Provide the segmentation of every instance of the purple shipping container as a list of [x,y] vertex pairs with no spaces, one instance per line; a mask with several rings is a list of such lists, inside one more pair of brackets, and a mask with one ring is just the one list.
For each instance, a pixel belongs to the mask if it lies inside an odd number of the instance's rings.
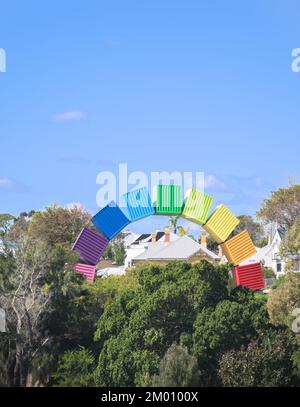
[[93,231],[86,227],[83,228],[74,245],[73,246],[72,250],[80,253],[80,258],[95,266],[99,261],[109,242],[107,238]]
[[92,282],[93,282],[95,277],[96,271],[96,267],[90,265],[77,263],[74,267],[75,271],[76,271],[84,276],[87,281]]

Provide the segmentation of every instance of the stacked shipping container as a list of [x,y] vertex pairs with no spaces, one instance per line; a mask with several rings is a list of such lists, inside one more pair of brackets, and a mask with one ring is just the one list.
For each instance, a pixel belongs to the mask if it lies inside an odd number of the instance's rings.
[[187,192],[184,203],[184,207],[182,213],[182,217],[195,223],[202,225],[207,221],[208,215],[213,202],[213,197],[210,196],[202,192],[195,189],[192,189]]
[[81,259],[91,264],[92,265],[96,265],[99,261],[109,242],[107,238],[93,231],[86,227],[84,227],[73,246],[73,250],[79,252]]
[[93,282],[95,277],[96,271],[96,267],[90,265],[77,263],[74,268],[75,270],[76,271],[84,276],[87,281],[92,282]]
[[209,218],[207,222],[203,227],[218,244],[222,243],[226,240],[236,227],[239,223],[239,221],[225,205],[221,205],[217,207]]
[[177,216],[181,215],[182,211],[182,207],[183,203],[182,196],[181,186],[177,185],[157,185],[154,190],[154,201],[155,213],[158,215],[173,216]]
[[151,198],[147,188],[142,188],[127,193],[122,196],[122,201],[124,202],[124,206],[123,210],[127,218],[132,222],[136,221],[145,217],[155,214],[155,211],[152,205]]
[[248,288],[254,291],[263,290],[265,285],[264,280],[263,270],[262,266],[260,262],[257,263],[253,263],[248,265],[234,267],[233,271],[233,275],[236,285],[240,285]]
[[221,245],[223,251],[227,258],[229,262],[234,263],[232,264],[237,265],[241,263],[252,256],[256,253],[256,249],[254,245],[248,232],[245,230],[227,241]]
[[[228,260],[236,266],[254,254],[256,250],[247,231],[240,233],[227,241],[227,239],[240,222],[225,205],[218,206],[209,218],[209,214],[214,198],[195,189],[189,190],[182,205],[181,187],[174,185],[158,185],[155,189],[153,206],[148,190],[144,187],[130,192],[122,196],[124,204],[122,211],[113,201],[100,211],[92,218],[92,222],[100,233],[99,234],[87,228],[82,230],[72,249],[80,253],[80,258],[88,263],[87,265],[77,264],[74,269],[83,274],[89,281],[93,281],[96,270],[96,266],[111,239],[124,229],[129,223],[153,214],[175,216],[180,215],[184,218],[201,225],[212,237],[216,242],[220,244]],[[243,266],[234,268],[237,284],[248,284],[249,288],[262,287],[261,277],[258,268],[247,268]],[[257,283],[251,283],[253,275],[257,279]]]
[[113,202],[109,204],[95,215],[92,219],[94,226],[98,229],[100,233],[107,237],[110,241],[114,237],[126,227],[130,222],[129,220],[118,206]]

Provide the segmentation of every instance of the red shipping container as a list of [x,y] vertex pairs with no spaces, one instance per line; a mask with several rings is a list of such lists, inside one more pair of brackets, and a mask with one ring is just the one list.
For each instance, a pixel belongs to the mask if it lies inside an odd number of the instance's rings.
[[236,285],[240,285],[248,288],[254,291],[258,291],[264,289],[265,286],[264,281],[264,277],[262,265],[259,261],[258,263],[254,263],[241,266],[237,266],[233,268],[233,275]]

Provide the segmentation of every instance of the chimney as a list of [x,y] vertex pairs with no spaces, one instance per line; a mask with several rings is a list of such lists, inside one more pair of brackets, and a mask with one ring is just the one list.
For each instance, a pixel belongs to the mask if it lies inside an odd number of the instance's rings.
[[207,248],[207,239],[205,230],[202,230],[201,239],[201,246],[204,246],[202,247]]
[[152,243],[156,243],[157,239],[157,232],[152,232],[151,235]]
[[223,253],[222,248],[220,244],[218,247],[218,255],[221,259],[223,255]]
[[164,236],[164,244],[167,245],[169,244],[171,240],[170,231],[167,227],[164,231],[165,235]]

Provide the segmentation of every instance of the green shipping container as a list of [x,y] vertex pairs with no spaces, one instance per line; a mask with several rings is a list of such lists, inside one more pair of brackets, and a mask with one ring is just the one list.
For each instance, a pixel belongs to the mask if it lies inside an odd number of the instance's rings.
[[155,213],[158,215],[164,215],[169,216],[176,215],[180,215],[182,211],[182,206],[183,202],[182,195],[181,186],[175,185],[157,185],[154,189],[154,203]]
[[202,192],[195,189],[191,189],[187,194],[185,200],[182,216],[183,217],[193,222],[201,225],[205,224],[208,218],[209,212],[213,202],[213,197],[210,196]]

